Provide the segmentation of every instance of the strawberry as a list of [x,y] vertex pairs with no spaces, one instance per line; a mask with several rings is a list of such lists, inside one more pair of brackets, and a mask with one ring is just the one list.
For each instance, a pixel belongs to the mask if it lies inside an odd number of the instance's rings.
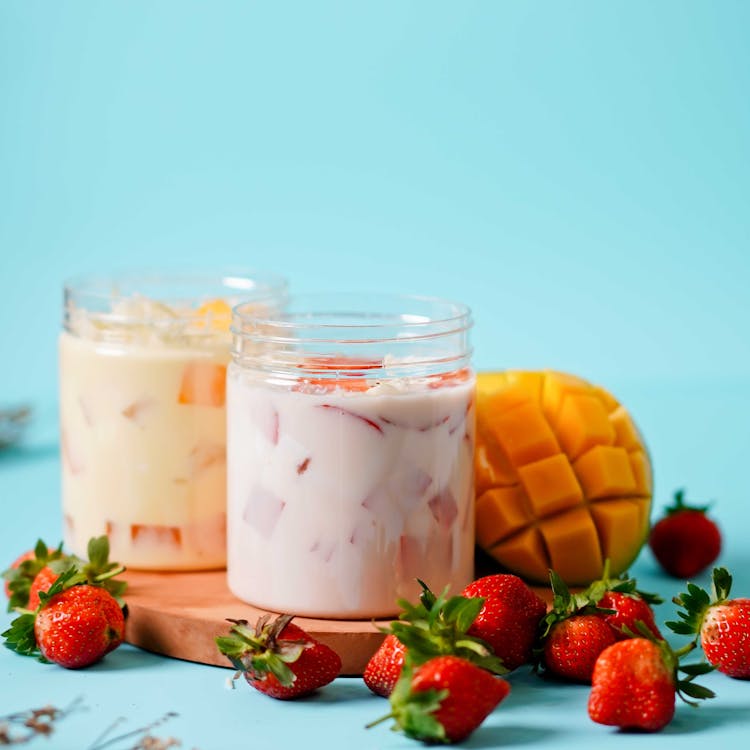
[[400,728],[409,737],[429,743],[452,743],[461,741],[469,736],[510,692],[508,683],[466,660],[453,655],[445,655],[436,657],[413,669],[411,663],[407,663],[399,680],[390,697],[392,712],[370,724],[368,728],[389,718],[395,719],[395,728]]
[[599,615],[613,630],[618,641],[630,637],[630,633],[638,633],[637,622],[642,622],[657,639],[662,637],[655,620],[654,612],[646,600],[638,596],[615,591],[611,591],[604,594],[601,599],[597,602],[597,606],[606,610],[614,610],[609,614]]
[[487,643],[467,633],[484,604],[484,598],[457,596],[447,599],[444,594],[436,597],[423,581],[418,581],[422,587],[419,603],[414,605],[404,600],[398,600],[402,610],[398,621],[392,623],[382,644],[369,661],[363,675],[364,681],[373,692],[384,697],[390,695],[400,676],[407,652],[412,664],[419,665],[436,656],[449,654],[463,657],[483,668],[498,674],[507,672],[501,660],[496,657]]
[[601,610],[612,610],[608,612],[599,611],[599,615],[613,628],[617,639],[621,640],[639,633],[638,621],[643,622],[657,640],[662,637],[655,621],[655,617],[651,605],[661,603],[662,599],[657,595],[637,590],[637,581],[624,573],[616,578],[609,578],[609,559],[605,563],[601,579],[591,583],[584,593],[589,602]]
[[26,608],[34,611],[40,603],[39,592],[47,592],[51,587],[60,574],[49,566],[45,566],[37,573],[30,586]]
[[35,577],[40,570],[52,561],[66,559],[67,555],[62,552],[62,543],[56,548],[49,548],[40,538],[33,550],[28,550],[18,557],[2,574],[5,581],[5,593],[9,600],[8,605],[8,611],[21,607],[27,607],[28,603],[29,589]]
[[119,603],[102,587],[79,583],[81,576],[75,569],[70,569],[58,577],[50,589],[39,593],[40,603],[36,611],[23,613],[11,623],[11,628],[3,633],[8,647],[26,655],[39,655],[44,660],[53,662],[67,668],[75,669],[93,664],[122,643],[124,636],[124,615]]
[[721,533],[716,523],[707,516],[708,506],[690,506],[684,503],[684,490],[675,492],[674,505],[666,508],[667,515],[657,522],[652,528],[649,539],[649,545],[655,557],[665,571],[674,577],[685,579],[697,575],[717,559],[721,550]]
[[535,648],[536,665],[559,677],[582,682],[590,682],[595,662],[599,654],[615,641],[641,634],[644,627],[654,638],[661,639],[649,602],[661,602],[658,596],[641,592],[636,589],[637,582],[625,573],[614,579],[609,577],[609,561],[606,560],[601,579],[593,582],[582,592],[573,595],[556,572],[550,570],[550,581],[553,594],[552,608],[543,620]]
[[544,641],[543,654],[543,662],[546,669],[552,674],[569,680],[581,682],[590,682],[595,663],[604,649],[616,642],[616,637],[611,627],[598,614],[574,614],[553,625]]
[[229,636],[219,636],[215,640],[220,652],[228,657],[238,671],[237,677],[241,672],[249,684],[264,694],[283,700],[296,698],[310,693],[334,680],[339,674],[342,664],[340,657],[334,650],[313,638],[301,628],[292,623],[293,615],[280,615],[272,621],[269,614],[258,619],[254,628],[249,627],[246,620],[227,620],[232,623]]
[[[635,637],[614,643],[603,651],[597,660],[593,671],[591,692],[588,703],[589,718],[598,723],[628,729],[636,729],[653,732],[658,731],[668,724],[674,716],[676,694],[684,698],[683,693],[697,699],[714,697],[713,692],[692,682],[695,676],[706,673],[712,667],[702,663],[678,668],[688,676],[683,680],[679,680],[677,674],[680,652],[674,652],[664,640],[656,641],[643,637]],[[689,646],[681,652],[687,653]]]
[[479,638],[488,643],[508,670],[513,670],[531,660],[534,641],[537,628],[547,609],[545,602],[532,591],[519,577],[509,574],[493,574],[478,579],[469,584],[462,592],[463,596],[484,598],[484,604],[468,631],[469,635]]
[[552,607],[541,621],[534,649],[535,668],[545,670],[558,677],[581,682],[590,682],[594,665],[600,653],[616,641],[615,632],[603,617],[611,611],[598,608],[587,590],[578,594],[572,594],[565,583],[554,570],[550,570],[550,582],[553,595]]
[[388,633],[378,649],[369,660],[363,674],[363,680],[370,690],[376,694],[385,697],[390,695],[401,674],[405,659],[407,650],[400,640],[393,634]]
[[682,621],[666,623],[668,627],[678,634],[694,634],[700,642],[707,661],[723,673],[735,678],[750,679],[750,599],[744,598],[729,599],[732,583],[732,577],[726,568],[715,568],[713,572],[711,596],[703,589],[689,582],[686,592],[674,598],[674,602],[683,608],[677,612]]

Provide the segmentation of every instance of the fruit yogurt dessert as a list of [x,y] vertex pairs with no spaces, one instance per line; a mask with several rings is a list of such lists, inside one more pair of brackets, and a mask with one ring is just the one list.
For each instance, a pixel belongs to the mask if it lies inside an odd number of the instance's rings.
[[234,313],[234,357],[227,378],[228,430],[228,580],[230,589],[240,598],[262,608],[311,616],[353,619],[395,615],[398,597],[412,598],[419,590],[418,577],[439,593],[448,585],[456,594],[472,579],[474,540],[473,494],[474,382],[468,340],[471,318],[467,307],[436,300],[402,297],[374,297],[363,311],[362,299],[293,299],[280,318],[261,320],[241,305]]
[[284,295],[285,282],[271,276],[177,274],[163,277],[140,275],[74,281],[65,286],[64,329],[59,339],[62,494],[65,545],[76,554],[85,555],[88,539],[105,533],[109,536],[112,558],[134,568],[166,570],[216,569],[226,565],[226,450],[225,373],[230,354],[231,307],[241,297],[266,310],[276,309]]

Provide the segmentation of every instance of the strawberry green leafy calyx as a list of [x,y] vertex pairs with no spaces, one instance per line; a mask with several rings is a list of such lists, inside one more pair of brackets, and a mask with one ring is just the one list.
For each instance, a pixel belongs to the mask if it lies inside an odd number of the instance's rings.
[[480,667],[496,674],[504,674],[508,671],[489,645],[483,639],[466,634],[476,619],[485,602],[481,597],[454,596],[447,598],[445,592],[437,597],[423,582],[419,581],[422,588],[419,604],[414,605],[405,600],[397,601],[402,610],[398,618],[385,632],[395,635],[407,650],[412,663],[416,666],[438,655],[454,655],[468,660]]
[[681,621],[670,621],[665,624],[675,633],[683,635],[694,635],[697,643],[705,616],[712,605],[722,604],[728,600],[732,585],[732,577],[728,570],[722,567],[714,569],[712,577],[711,595],[698,585],[688,582],[686,591],[673,598],[673,602],[682,608],[676,612]]
[[282,615],[272,620],[270,615],[263,615],[252,628],[246,620],[227,620],[233,624],[228,635],[217,637],[215,641],[220,652],[229,658],[238,671],[234,679],[243,674],[248,683],[257,690],[271,697],[284,700],[296,698],[308,694],[332,681],[339,674],[342,665],[341,658],[334,650],[311,636],[292,622],[293,615]]
[[626,630],[635,630],[635,623],[640,619],[647,625],[656,638],[662,638],[656,623],[652,605],[659,604],[663,601],[658,595],[641,591],[637,587],[637,582],[626,573],[614,578],[609,576],[609,560],[606,560],[601,579],[591,583],[583,595],[601,610],[611,610],[609,614],[599,614],[613,630],[618,641],[627,637]]
[[541,647],[555,625],[575,615],[594,614],[613,614],[614,610],[597,607],[598,599],[592,596],[588,590],[578,593],[572,593],[565,582],[554,570],[550,570],[550,584],[553,596],[552,605],[550,609],[540,622],[537,641],[534,654],[538,657]]
[[53,563],[65,565],[65,561],[70,558],[62,551],[62,542],[55,548],[50,548],[40,538],[33,549],[19,557],[9,568],[2,572],[5,583],[6,593],[9,599],[8,604],[8,611],[26,607],[32,582],[38,573],[45,567]]
[[651,605],[659,605],[664,601],[658,594],[641,591],[637,587],[636,579],[630,577],[627,571],[614,578],[610,577],[610,560],[606,559],[601,578],[591,583],[583,594],[594,603],[598,603],[606,593],[614,592],[634,597],[642,600]]
[[283,615],[272,621],[269,615],[264,615],[258,621],[255,628],[251,628],[246,620],[227,620],[233,624],[229,636],[216,637],[216,643],[221,653],[227,656],[238,671],[252,673],[257,679],[272,673],[283,687],[290,687],[295,680],[295,674],[287,665],[298,660],[305,648],[306,643],[305,639],[293,640],[281,638],[281,634],[294,617],[290,615]]
[[85,576],[86,583],[103,587],[123,606],[122,597],[127,589],[127,582],[114,579],[125,571],[125,567],[119,563],[109,560],[110,549],[109,540],[106,535],[89,539],[87,550],[88,561],[79,561],[80,572]]

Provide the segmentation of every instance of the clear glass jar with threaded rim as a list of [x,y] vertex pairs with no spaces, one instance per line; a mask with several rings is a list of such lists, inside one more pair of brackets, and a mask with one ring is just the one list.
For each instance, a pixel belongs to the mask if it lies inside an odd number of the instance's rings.
[[415,598],[420,578],[438,592],[448,585],[456,593],[472,579],[474,536],[473,502],[474,374],[471,365],[471,312],[465,305],[437,299],[394,295],[326,294],[291,297],[281,315],[265,317],[242,305],[234,308],[232,361],[227,374],[228,580],[234,595],[259,607],[309,616],[354,619],[395,615],[398,597]]
[[59,340],[60,415],[64,536],[67,549],[85,556],[89,537],[108,534],[112,558],[134,568],[157,570],[190,570],[220,568],[226,565],[226,437],[225,374],[230,355],[231,307],[244,299],[267,312],[280,308],[287,293],[284,278],[256,272],[168,272],[164,271],[73,278],[64,285],[64,327]]

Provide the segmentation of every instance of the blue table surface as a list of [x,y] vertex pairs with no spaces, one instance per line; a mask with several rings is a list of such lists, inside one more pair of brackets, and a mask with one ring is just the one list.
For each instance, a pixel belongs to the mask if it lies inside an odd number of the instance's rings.
[[[363,725],[387,712],[388,702],[371,694],[359,678],[341,678],[309,698],[294,702],[273,701],[239,682],[233,691],[226,685],[231,671],[167,658],[125,645],[88,670],[69,671],[0,649],[0,715],[49,704],[62,708],[80,698],[79,708],[58,723],[50,739],[36,738],[29,746],[76,750],[93,747],[98,736],[121,716],[124,720],[112,735],[123,734],[171,712],[178,714],[153,731],[157,736],[178,738],[184,748],[275,747],[384,748],[419,747],[417,743],[388,730],[387,723],[367,731]],[[734,594],[750,596],[750,513],[747,509],[747,449],[750,444],[750,382],[724,380],[633,380],[607,384],[632,411],[649,444],[655,468],[656,495],[652,517],[656,516],[678,486],[686,486],[689,498],[716,501],[713,510],[723,529],[725,542],[720,561],[734,572]],[[746,742],[749,735],[750,681],[733,680],[715,672],[701,680],[718,695],[696,710],[678,702],[675,720],[658,735],[632,735],[592,723],[585,711],[589,687],[547,682],[523,668],[510,675],[511,694],[464,745],[468,747],[602,747],[690,747]],[[0,557],[7,562],[41,536],[50,542],[60,537],[58,442],[54,403],[37,405],[37,417],[21,446],[0,453],[0,495],[5,506],[0,531]],[[661,573],[647,548],[632,568],[643,589],[660,592],[667,602],[656,609],[659,624],[674,617],[674,607],[668,602],[684,585]],[[107,747],[133,748],[134,738]],[[1,614],[0,625],[4,628],[13,616]],[[708,583],[708,572],[695,579],[702,584]]]

